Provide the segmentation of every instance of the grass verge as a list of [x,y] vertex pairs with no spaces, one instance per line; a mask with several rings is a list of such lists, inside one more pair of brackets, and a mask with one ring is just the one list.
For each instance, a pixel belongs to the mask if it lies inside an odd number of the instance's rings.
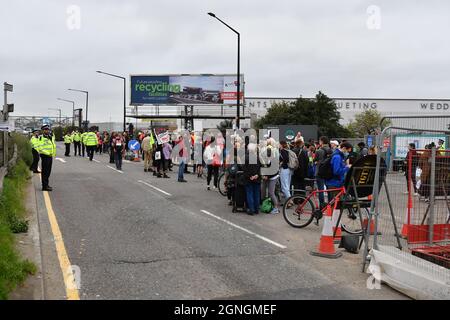
[[28,229],[28,223],[25,219],[26,208],[25,207],[25,190],[30,177],[29,162],[28,148],[26,138],[22,136],[13,136],[12,140],[16,140],[18,147],[18,161],[16,165],[10,169],[3,183],[3,190],[0,196],[0,300],[8,299],[8,294],[20,284],[24,282],[28,274],[34,274],[36,271],[36,266],[31,262],[27,260],[22,260],[15,247],[15,241],[13,233],[26,232]]

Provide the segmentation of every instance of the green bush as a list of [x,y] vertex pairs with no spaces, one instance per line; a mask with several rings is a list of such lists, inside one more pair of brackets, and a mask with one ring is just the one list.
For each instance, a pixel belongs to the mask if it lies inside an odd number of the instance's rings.
[[[35,274],[36,268],[33,263],[21,259],[15,250],[13,232],[26,232],[28,228],[28,222],[23,219],[26,211],[24,202],[25,196],[25,188],[30,175],[28,167],[23,159],[19,159],[17,165],[11,168],[3,183],[3,190],[0,196],[0,300],[8,298],[8,294],[19,284],[25,280],[28,274]],[[19,155],[24,151],[19,147]],[[26,144],[20,143],[22,147]]]
[[18,153],[18,159],[22,159],[28,166],[30,166],[33,160],[32,154],[31,145],[29,141],[29,137],[22,134],[16,133],[12,133],[11,135],[10,144],[12,145],[16,144],[17,145]]

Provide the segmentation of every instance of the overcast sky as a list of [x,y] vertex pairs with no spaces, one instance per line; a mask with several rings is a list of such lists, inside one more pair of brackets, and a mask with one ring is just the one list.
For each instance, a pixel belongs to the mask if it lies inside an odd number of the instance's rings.
[[[450,0],[344,0],[276,0],[126,0],[69,1],[57,0],[15,0],[2,2],[0,14],[0,81],[12,82],[15,90],[11,97],[16,109],[14,115],[56,115],[57,111],[48,111],[48,108],[63,108],[63,115],[70,115],[72,104],[57,102],[56,97],[76,100],[76,107],[84,107],[84,94],[67,91],[70,87],[90,91],[89,118],[90,122],[122,120],[122,80],[94,73],[99,70],[126,76],[130,74],[234,73],[236,69],[236,35],[206,14],[209,10],[241,32],[241,71],[245,74],[246,96],[311,97],[320,90],[332,97],[403,98],[450,98],[450,43],[448,36],[450,29]],[[68,25],[76,20],[66,11],[71,4],[80,7],[80,29],[70,29]],[[372,4],[380,9],[380,21],[374,11],[366,12]]]

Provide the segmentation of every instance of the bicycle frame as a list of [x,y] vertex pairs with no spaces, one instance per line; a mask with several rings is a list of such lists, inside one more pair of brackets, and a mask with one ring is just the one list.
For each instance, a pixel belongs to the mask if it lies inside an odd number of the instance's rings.
[[298,204],[301,210],[305,204],[312,198],[313,198],[313,202],[316,208],[319,208],[317,197],[317,194],[327,192],[331,192],[338,191],[338,194],[333,197],[324,208],[321,209],[322,212],[326,212],[324,211],[327,210],[328,206],[333,207],[333,209],[337,207],[339,199],[346,193],[346,191],[345,187],[341,187],[339,188],[335,188],[324,190],[313,190],[310,194],[306,196],[305,200],[302,204]]

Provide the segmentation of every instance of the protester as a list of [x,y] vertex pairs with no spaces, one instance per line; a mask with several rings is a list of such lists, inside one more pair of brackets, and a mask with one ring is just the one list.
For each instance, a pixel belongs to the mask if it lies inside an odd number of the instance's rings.
[[418,164],[419,159],[418,159],[416,150],[415,145],[414,143],[409,143],[408,148],[408,152],[405,159],[405,175],[407,183],[407,191],[404,192],[407,194],[410,192],[410,180],[412,181],[414,190],[414,194],[417,195],[418,193],[416,186],[416,172]]
[[305,178],[307,178],[309,161],[308,155],[308,151],[305,147],[303,140],[299,139],[295,141],[295,146],[292,151],[296,154],[297,158],[298,158],[299,164],[298,168],[294,170],[291,181],[295,194],[305,194],[306,185],[305,182]]
[[[267,193],[271,200],[273,205],[273,210],[269,213],[274,214],[279,213],[278,204],[278,198],[275,193],[276,187],[277,182],[280,176],[278,168],[270,168],[275,170],[274,174],[268,175],[264,175],[262,178],[262,194],[263,198],[266,198]],[[266,146],[260,151],[268,157],[274,159],[279,159],[279,153],[276,147],[276,141],[272,138],[268,138],[266,144]],[[268,162],[263,164],[264,167],[268,168],[272,166],[272,164],[269,160]]]
[[111,137],[109,141],[109,146],[108,146],[110,158],[109,161],[110,164],[115,163],[115,161],[114,156],[115,158],[113,147],[113,139],[115,138],[117,134],[116,132],[112,132],[111,135]]
[[281,141],[280,144],[280,174],[281,190],[284,196],[285,200],[287,200],[291,195],[290,191],[292,172],[288,165],[289,161],[288,145],[286,141]]
[[216,138],[212,136],[207,144],[205,148],[204,155],[205,162],[207,166],[207,190],[211,190],[210,186],[211,178],[214,178],[213,186],[213,190],[216,190],[218,186],[218,177],[219,169],[221,162],[219,158],[222,153],[218,146],[214,143]]
[[299,130],[296,135],[293,142],[294,142],[294,145],[297,141],[301,141],[304,145],[304,139],[301,132]]
[[151,172],[153,171],[152,164],[152,154],[153,144],[152,137],[150,133],[147,133],[145,137],[142,141],[141,144],[141,148],[143,152],[144,162],[144,172]]
[[169,178],[165,172],[171,168],[169,168],[170,162],[172,149],[173,149],[171,144],[167,142],[163,144],[163,159],[164,157],[163,164],[163,173],[164,171],[163,177],[165,178]]
[[[334,151],[331,157],[331,164],[333,175],[332,179],[326,179],[326,185],[327,189],[338,188],[343,187],[344,183],[345,176],[349,169],[350,169],[351,165],[347,164],[346,163],[345,159],[348,155],[352,148],[351,144],[347,142],[341,143],[339,148]],[[328,192],[328,200],[330,201],[337,192]]]
[[187,182],[184,178],[184,171],[187,159],[188,152],[186,147],[185,146],[184,140],[183,136],[180,135],[178,139],[174,142],[179,149],[180,150],[177,156],[178,156],[179,165],[178,172],[178,182],[184,183]]
[[252,215],[259,213],[259,208],[261,200],[260,198],[261,194],[261,166],[257,152],[257,146],[253,143],[249,143],[248,149],[246,153],[245,162],[244,166],[243,166],[247,206],[247,214]]
[[337,149],[338,149],[339,145],[339,142],[336,140],[331,140],[330,142],[330,146],[333,152]]
[[122,170],[122,160],[124,156],[125,152],[124,143],[125,143],[124,139],[120,133],[118,133],[113,140],[112,145],[112,149],[114,154],[114,158],[117,170]]
[[363,157],[368,155],[368,151],[369,151],[364,142],[360,142],[358,143],[359,151],[357,158],[358,160]]
[[[325,190],[325,179],[319,176],[319,171],[318,169],[321,164],[327,157],[331,157],[333,151],[331,149],[329,145],[329,139],[325,136],[321,136],[319,139],[319,147],[316,152],[315,162],[316,166],[315,176],[316,180],[317,188],[320,191]],[[324,193],[325,192],[318,192],[320,208],[323,208],[325,206]]]

